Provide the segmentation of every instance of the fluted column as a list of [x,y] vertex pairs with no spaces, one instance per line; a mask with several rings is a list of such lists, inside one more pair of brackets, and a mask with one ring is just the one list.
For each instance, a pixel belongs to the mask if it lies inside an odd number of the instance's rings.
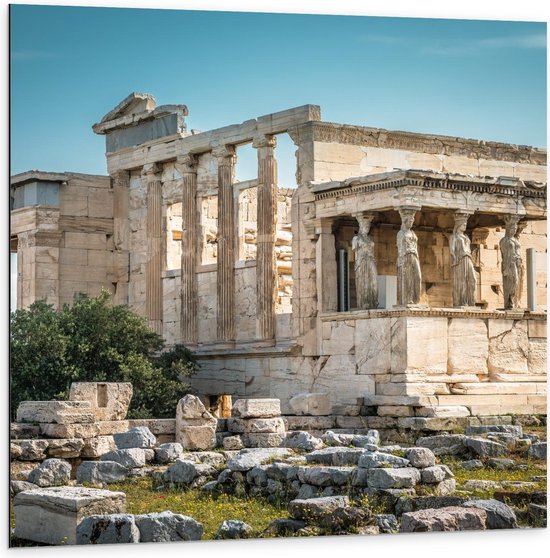
[[162,269],[163,249],[162,216],[161,168],[155,164],[148,164],[143,167],[142,178],[147,182],[147,251],[146,274],[146,313],[150,328],[162,336]]
[[217,336],[220,341],[229,342],[235,340],[235,279],[234,274],[235,246],[234,198],[233,187],[236,155],[234,146],[217,146],[212,152],[218,161],[218,244],[217,267],[217,305],[218,309],[217,324]]
[[183,344],[197,344],[197,336],[198,320],[197,316],[198,308],[198,290],[196,270],[196,255],[198,218],[196,198],[197,194],[197,160],[196,156],[189,154],[177,159],[177,167],[182,175],[182,241],[181,264],[181,336]]
[[257,149],[258,159],[257,225],[257,263],[256,274],[257,296],[257,334],[260,339],[275,339],[275,307],[277,291],[277,276],[275,252],[275,240],[277,217],[277,163],[274,151],[277,139],[273,136],[262,136],[254,140],[253,147]]

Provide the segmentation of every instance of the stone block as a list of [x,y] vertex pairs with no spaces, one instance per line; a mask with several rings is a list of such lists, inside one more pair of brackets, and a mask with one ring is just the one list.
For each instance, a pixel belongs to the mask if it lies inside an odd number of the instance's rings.
[[76,535],[77,527],[84,518],[92,515],[120,513],[125,512],[126,498],[124,493],[80,487],[54,487],[22,492],[16,495],[14,499],[15,525],[15,537],[23,539],[52,545],[69,544],[76,544]]
[[283,434],[286,432],[284,422],[282,418],[256,419],[227,418],[227,428],[230,433],[270,433]]
[[316,416],[326,416],[331,414],[331,408],[330,395],[327,393],[298,393],[289,400],[289,405],[292,412],[297,415]]
[[547,339],[547,325],[546,321],[534,320],[528,320],[528,334],[529,338],[540,338]]
[[111,451],[101,456],[101,461],[112,461],[120,464],[128,469],[144,467],[146,463],[146,459],[145,450],[141,448],[128,448],[126,449],[119,449]]
[[356,357],[358,374],[386,374],[390,372],[391,368],[391,337],[390,318],[380,318],[376,319],[356,320],[355,337],[355,353]]
[[485,511],[487,515],[487,529],[511,529],[518,528],[516,516],[512,509],[504,503],[494,499],[488,499],[486,500],[479,499],[467,501],[463,505],[463,507],[480,509]]
[[178,541],[201,540],[203,533],[203,525],[190,517],[168,511],[157,513],[152,513],[135,516],[135,521],[140,533],[140,542],[161,542]]
[[142,448],[140,449],[153,448],[156,444],[156,438],[147,427],[135,427],[123,433],[115,433],[113,436],[115,443],[118,449]]
[[429,467],[433,467],[435,464],[435,455],[429,448],[417,447],[406,449],[405,456],[410,462],[411,466],[421,469]]
[[291,516],[297,520],[304,520],[308,523],[341,508],[347,508],[350,504],[348,496],[333,496],[327,497],[304,499],[296,499],[289,502],[288,509]]
[[514,321],[512,327],[495,336],[490,338],[489,346],[488,367],[489,373],[491,377],[497,374],[529,374],[528,363],[529,342],[527,332],[527,326],[526,322],[518,321]]
[[299,481],[305,484],[322,487],[335,486],[344,486],[349,485],[353,469],[349,467],[313,467],[299,467],[297,473]]
[[407,468],[373,468],[367,469],[367,483],[369,488],[380,489],[409,488],[413,487],[421,481],[421,473],[415,468],[409,467]]
[[111,514],[109,515],[94,515],[84,518],[77,527],[76,538],[76,544],[80,545],[87,544],[105,544],[136,543],[140,543],[140,532],[135,523],[134,516],[129,514]]
[[100,436],[84,440],[84,444],[80,455],[84,458],[97,458],[108,452],[116,449],[116,445],[113,436]]
[[76,438],[71,439],[59,439],[49,440],[48,443],[47,453],[48,457],[65,459],[70,458],[75,458],[81,456],[84,445],[84,440]]
[[183,448],[181,444],[177,443],[166,443],[158,446],[155,450],[156,461],[161,464],[169,463],[173,461],[179,457],[183,453]]
[[470,411],[467,406],[455,405],[442,405],[440,406],[419,408],[415,410],[415,415],[421,417],[449,418],[456,417],[466,417],[470,416]]
[[128,473],[128,469],[119,463],[111,461],[83,461],[78,467],[76,473],[76,479],[79,484],[86,482],[93,484],[114,483],[119,482],[125,479]]
[[408,467],[410,464],[409,460],[401,457],[386,453],[377,451],[376,452],[366,451],[361,454],[357,465],[361,468],[367,469],[384,467],[397,468]]
[[49,487],[66,485],[70,479],[70,477],[72,468],[69,462],[60,459],[51,458],[44,461],[35,469],[31,472],[28,478],[28,482],[32,483],[40,487]]
[[286,433],[244,433],[240,436],[245,447],[250,448],[276,448],[284,444]]
[[130,425],[130,421],[126,420],[118,420],[114,421],[97,421],[98,436],[107,436],[116,434],[121,433],[125,433],[135,425]]
[[79,438],[84,439],[92,438],[99,434],[99,423],[94,422],[80,424],[76,423],[69,424],[43,423],[39,425],[41,433],[45,436],[52,438],[63,439]]
[[216,435],[217,419],[208,412],[198,397],[191,395],[187,395],[179,401],[176,411],[176,431],[175,436],[176,442],[181,444],[183,449],[192,450],[206,450],[213,449],[216,445]]
[[449,373],[458,374],[464,373],[469,374],[487,374],[487,364],[489,345],[487,326],[484,320],[478,319],[464,319],[458,318],[449,320],[448,335],[448,369]]
[[46,458],[46,452],[49,444],[48,440],[22,440],[19,444],[20,450],[20,454],[19,459],[23,461],[40,461]]
[[281,414],[280,403],[279,399],[267,399],[237,399],[233,405],[232,412],[234,416],[242,418],[266,418],[279,417]]
[[25,401],[21,402],[17,410],[17,422],[44,423],[50,423],[66,425],[76,423],[93,423],[95,419],[89,402],[81,401]]
[[473,508],[469,509],[451,506],[437,509],[427,509],[414,512],[408,512],[403,514],[401,518],[401,523],[400,532],[454,531],[475,530],[482,530],[486,529],[487,514],[484,510]]
[[133,388],[131,383],[127,382],[116,383],[112,382],[76,382],[71,384],[69,395],[69,399],[73,401],[88,401],[97,420],[103,421],[120,420],[125,419],[133,392]]

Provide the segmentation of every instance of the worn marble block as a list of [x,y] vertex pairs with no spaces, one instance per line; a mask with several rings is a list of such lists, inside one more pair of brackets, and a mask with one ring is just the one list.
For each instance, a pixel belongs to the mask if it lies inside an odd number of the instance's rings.
[[91,515],[121,513],[125,511],[126,497],[124,493],[90,488],[76,487],[54,487],[21,492],[14,497],[15,525],[15,537],[41,543],[56,545],[65,544],[76,544],[76,528],[83,518]]
[[133,393],[133,385],[129,382],[75,382],[71,384],[69,398],[72,401],[88,401],[97,420],[104,421],[112,421],[125,419]]

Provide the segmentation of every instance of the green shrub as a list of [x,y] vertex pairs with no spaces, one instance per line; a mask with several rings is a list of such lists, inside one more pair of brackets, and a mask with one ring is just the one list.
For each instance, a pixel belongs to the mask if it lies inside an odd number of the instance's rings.
[[110,293],[104,290],[97,298],[78,294],[72,305],[66,305],[59,312],[44,301],[37,301],[25,310],[18,310],[11,314],[10,333],[10,385],[12,418],[20,401],[61,399],[66,398],[72,381],[130,381],[134,389],[128,417],[133,418],[161,418],[174,417],[177,401],[190,390],[184,379],[194,374],[196,363],[191,352],[180,344],[165,352],[163,338],[149,329],[145,321],[124,305],[109,305]]

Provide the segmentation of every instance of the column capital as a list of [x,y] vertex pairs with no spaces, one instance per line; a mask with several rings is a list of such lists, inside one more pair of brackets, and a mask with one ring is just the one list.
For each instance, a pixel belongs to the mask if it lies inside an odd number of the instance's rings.
[[219,163],[232,163],[236,157],[236,150],[234,145],[225,144],[221,145],[212,145],[212,155],[217,158]]
[[405,216],[414,216],[420,209],[421,211],[421,206],[419,205],[403,205],[396,207],[396,208],[402,218]]
[[197,173],[198,157],[192,153],[188,153],[177,157],[176,162],[176,168],[182,173]]
[[112,180],[115,187],[123,187],[128,185],[129,179],[129,172],[126,170],[117,170],[110,175]]
[[277,143],[277,138],[273,135],[260,135],[253,138],[252,147],[257,149],[260,148],[267,148],[265,147],[275,148]]
[[162,171],[162,166],[156,163],[146,163],[142,168],[141,176],[145,178],[150,182],[156,181],[161,179],[160,175]]

